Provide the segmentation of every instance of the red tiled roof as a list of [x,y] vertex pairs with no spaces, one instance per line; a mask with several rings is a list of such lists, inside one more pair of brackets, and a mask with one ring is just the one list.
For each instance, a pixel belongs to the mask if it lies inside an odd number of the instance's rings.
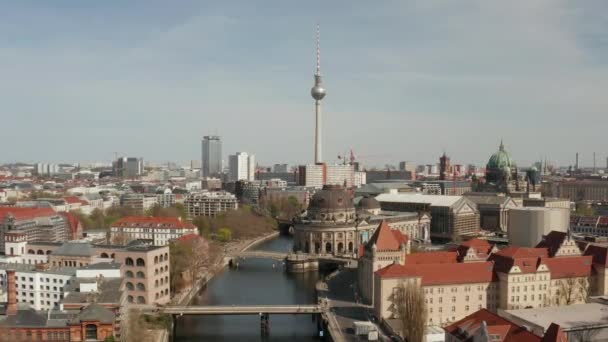
[[187,221],[183,221],[176,217],[125,217],[115,222],[112,226],[115,227],[154,227],[174,229],[188,229],[195,228],[197,227],[193,224]]
[[541,338],[541,342],[568,342],[568,339],[566,333],[562,330],[560,326],[554,323],[551,323],[551,324],[545,333],[542,339]]
[[455,251],[437,251],[435,252],[421,252],[409,254],[406,257],[406,264],[452,264],[457,263],[457,259],[458,253]]
[[375,245],[378,251],[396,251],[401,248],[401,244],[405,244],[408,240],[407,236],[403,235],[400,231],[396,230],[391,230],[388,224],[385,220],[382,220],[379,226],[374,233],[368,242],[369,247]]
[[444,264],[407,264],[407,260],[405,265],[392,264],[375,272],[381,278],[419,277],[423,286],[450,284],[485,283],[494,281],[493,262],[464,263]]
[[533,334],[524,328],[485,309],[482,309],[468,316],[445,327],[444,330],[451,335],[457,337],[459,341],[473,341],[473,337],[477,334],[482,327],[482,323],[485,323],[488,335],[497,335],[500,339],[492,339],[492,341],[501,342],[540,342],[541,338]]
[[74,215],[68,212],[61,212],[60,215],[64,217],[67,221],[68,225],[70,229],[70,239],[78,239],[80,222],[78,218]]
[[185,234],[187,235],[183,235],[180,237],[175,239],[176,241],[183,242],[194,240],[195,240],[202,237],[198,236],[200,235],[194,234]]
[[547,265],[550,271],[552,279],[558,279],[576,277],[586,277],[592,274],[592,256],[575,256],[573,257],[545,258],[541,258],[541,262]]
[[44,207],[39,208],[39,207],[32,208],[26,207],[0,207],[0,220],[4,220],[7,215],[10,214],[14,216],[18,220],[30,219],[40,217],[48,217],[58,215],[52,208]]
[[80,199],[78,197],[74,196],[67,196],[63,198],[67,204],[73,204],[82,203]]
[[531,248],[525,247],[509,246],[493,254],[501,256],[512,258],[541,257],[548,257],[548,253],[547,249],[543,248]]

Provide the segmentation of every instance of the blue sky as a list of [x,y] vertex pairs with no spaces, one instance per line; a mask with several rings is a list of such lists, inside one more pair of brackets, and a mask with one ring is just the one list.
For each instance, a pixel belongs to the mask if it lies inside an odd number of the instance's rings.
[[200,158],[200,140],[203,135],[219,133],[224,139],[224,152],[249,151],[263,164],[311,162],[313,155],[314,105],[308,90],[312,87],[315,58],[315,22],[321,25],[322,72],[329,93],[324,101],[324,153],[326,162],[352,148],[364,164],[379,165],[406,160],[422,163],[435,161],[444,150],[457,162],[483,164],[497,148],[501,138],[520,166],[527,165],[543,156],[564,166],[573,163],[575,151],[580,151],[583,164],[591,165],[592,151],[598,152],[598,164],[605,164],[608,97],[608,3],[601,0],[582,1],[550,0],[506,1],[220,1],[0,1],[0,114],[4,145],[0,152],[0,161],[83,161],[110,160],[114,151],[155,161],[184,161]]

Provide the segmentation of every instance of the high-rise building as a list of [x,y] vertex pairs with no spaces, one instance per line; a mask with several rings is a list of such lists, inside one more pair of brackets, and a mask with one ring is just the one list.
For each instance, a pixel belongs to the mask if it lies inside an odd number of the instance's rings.
[[202,177],[207,177],[218,176],[222,171],[222,144],[221,140],[219,136],[204,136],[202,143],[201,173]]
[[276,173],[287,173],[288,171],[288,164],[274,164],[273,168],[273,172]]
[[255,174],[255,156],[249,154],[245,152],[238,152],[234,155],[229,155],[229,180],[232,181],[244,180],[253,181]]
[[119,157],[113,164],[113,171],[115,176],[120,177],[124,177],[131,178],[143,175],[144,168],[143,163],[143,158],[125,157]]
[[440,158],[440,180],[445,180],[449,178],[451,172],[450,167],[450,158],[446,155],[445,151],[442,156]]

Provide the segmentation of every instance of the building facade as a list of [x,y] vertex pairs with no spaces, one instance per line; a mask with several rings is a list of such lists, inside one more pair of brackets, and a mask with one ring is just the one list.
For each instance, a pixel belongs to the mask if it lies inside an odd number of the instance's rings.
[[6,250],[4,241],[14,239],[22,239],[27,242],[42,241],[47,241],[58,242],[65,241],[71,237],[70,226],[67,218],[55,212],[50,208],[30,208],[8,207],[0,207],[0,254],[14,255],[18,253],[24,253],[14,246]]
[[229,181],[237,181],[241,180],[252,181],[254,180],[255,172],[255,156],[249,154],[245,152],[238,152],[234,155],[229,155]]
[[185,198],[185,204],[189,219],[199,216],[207,216],[214,217],[218,214],[225,211],[238,209],[238,202],[236,196],[227,192],[222,191],[220,192],[205,192],[190,194]]
[[110,229],[110,240],[114,242],[119,241],[125,245],[131,241],[141,239],[153,241],[153,246],[163,246],[167,245],[173,240],[185,235],[198,234],[198,230],[196,226],[190,222],[184,221],[178,217],[125,217],[113,223]]
[[204,136],[202,141],[201,174],[202,177],[217,177],[221,174],[222,170],[222,142],[219,136]]

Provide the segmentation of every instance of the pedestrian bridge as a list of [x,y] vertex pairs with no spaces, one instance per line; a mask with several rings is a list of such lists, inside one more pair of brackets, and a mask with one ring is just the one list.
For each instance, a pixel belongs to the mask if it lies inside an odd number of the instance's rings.
[[319,314],[323,312],[321,305],[245,305],[229,306],[223,305],[225,306],[168,306],[159,309],[159,312],[174,315],[249,315],[272,314]]

